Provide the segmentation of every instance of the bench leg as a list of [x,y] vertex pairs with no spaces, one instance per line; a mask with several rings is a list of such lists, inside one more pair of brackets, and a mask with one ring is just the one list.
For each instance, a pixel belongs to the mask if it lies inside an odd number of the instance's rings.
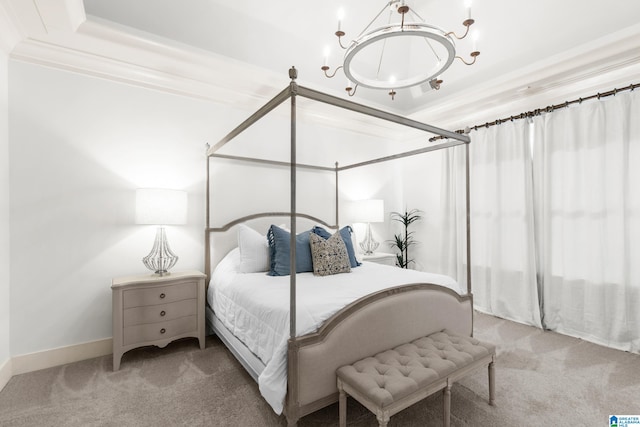
[[451,385],[449,382],[443,390],[443,427],[450,427],[450,413],[451,391]]
[[376,416],[377,419],[379,424],[379,427],[386,427],[390,419],[390,417],[388,411],[379,411]]
[[347,411],[346,402],[346,394],[343,387],[342,382],[339,378],[337,381],[337,387],[339,391],[339,427],[346,427],[346,409]]
[[494,361],[493,361],[489,363],[488,368],[489,393],[489,404],[493,406],[494,404],[495,406],[495,372]]

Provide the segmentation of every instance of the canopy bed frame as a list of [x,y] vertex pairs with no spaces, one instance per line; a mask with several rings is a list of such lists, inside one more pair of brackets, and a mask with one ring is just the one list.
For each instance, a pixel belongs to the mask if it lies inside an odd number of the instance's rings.
[[[469,184],[468,135],[448,131],[404,117],[300,86],[296,82],[297,70],[293,67],[289,72],[290,84],[207,151],[205,258],[205,270],[207,282],[211,279],[213,258],[221,259],[221,254],[212,249],[212,234],[226,232],[236,225],[261,218],[282,217],[290,219],[290,265],[289,304],[289,335],[287,355],[287,392],[284,411],[289,425],[296,425],[299,418],[338,401],[335,371],[339,367],[400,343],[446,329],[470,336],[473,328],[473,310],[470,275]],[[338,204],[338,175],[343,171],[465,144],[466,151],[466,254],[467,294],[461,295],[444,287],[428,283],[418,283],[393,287],[367,296],[348,305],[331,317],[316,332],[296,337],[296,250],[297,220],[305,219],[334,228],[339,227]],[[297,96],[323,103],[447,138],[445,141],[422,148],[344,166],[326,167],[314,165],[298,164],[296,156]],[[212,227],[210,223],[211,196],[210,181],[210,165],[213,158],[265,164],[290,168],[290,211],[257,213],[234,220],[222,226]],[[291,103],[290,118],[290,162],[227,155],[218,153],[221,148],[288,99]],[[296,200],[296,178],[298,169],[310,169],[335,173],[335,224],[330,224],[314,216],[298,212]],[[207,323],[254,378],[258,379],[258,371],[230,336],[211,320],[215,315],[208,306]],[[372,328],[374,324],[384,326]]]

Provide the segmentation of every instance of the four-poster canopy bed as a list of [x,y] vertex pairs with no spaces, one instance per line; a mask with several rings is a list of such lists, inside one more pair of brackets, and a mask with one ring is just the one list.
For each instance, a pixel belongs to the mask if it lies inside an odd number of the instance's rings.
[[[356,281],[353,301],[344,306],[331,305],[331,309],[320,314],[314,312],[312,317],[324,317],[318,324],[308,324],[307,312],[315,310],[313,306],[318,295],[308,296],[306,292],[317,277],[306,277],[309,273],[296,274],[298,251],[296,241],[298,223],[319,224],[339,230],[338,202],[338,175],[343,171],[469,143],[468,135],[447,131],[404,117],[296,85],[297,72],[294,67],[288,72],[292,82],[287,87],[207,151],[206,225],[205,236],[205,272],[211,283],[208,290],[207,323],[259,384],[261,392],[277,413],[283,410],[290,425],[296,425],[298,418],[338,401],[335,370],[339,367],[403,342],[446,329],[470,336],[473,328],[473,310],[470,277],[469,188],[468,159],[465,167],[467,211],[466,255],[467,287],[463,290],[449,277],[386,266],[373,265],[353,270],[357,274],[320,277],[324,291],[347,289]],[[227,235],[226,243],[222,235],[253,221],[279,221],[275,218],[290,219],[289,252],[289,276],[270,277],[263,273],[232,275],[240,281],[226,289],[236,292],[257,274],[256,280],[274,282],[273,291],[280,299],[262,310],[281,308],[279,326],[289,329],[282,346],[262,355],[265,344],[255,345],[243,341],[244,331],[222,318],[222,311],[235,311],[235,302],[227,302],[229,295],[222,293],[223,286],[213,285],[216,280],[224,283],[223,274],[235,268],[231,250],[234,246]],[[301,97],[444,137],[447,141],[410,151],[344,166],[327,167],[297,163],[297,97]],[[213,158],[290,168],[290,212],[255,213],[216,227],[210,225],[211,187],[210,163]],[[290,119],[290,162],[285,162],[220,154],[219,149],[287,100],[291,102]],[[330,224],[312,215],[297,211],[297,172],[306,169],[335,173],[335,224]],[[249,292],[264,296],[266,287],[263,283]],[[284,382],[284,391],[274,390],[272,382]],[[260,314],[253,314],[250,318],[259,323]],[[285,393],[284,409],[280,404]],[[276,289],[287,291],[278,295]],[[271,380],[281,373],[284,377]],[[278,317],[269,312],[267,317]],[[224,242],[216,245],[217,238]],[[285,289],[283,280],[289,282]]]

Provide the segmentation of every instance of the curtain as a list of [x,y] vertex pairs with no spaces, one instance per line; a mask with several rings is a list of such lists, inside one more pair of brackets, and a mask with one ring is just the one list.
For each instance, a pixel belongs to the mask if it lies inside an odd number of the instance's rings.
[[539,233],[539,247],[543,302],[542,307],[544,325],[550,329],[612,347],[635,352],[640,352],[640,192],[635,186],[640,184],[640,92],[624,92],[604,99],[570,107],[536,119],[534,152],[536,196]]
[[[474,132],[470,146],[471,234],[472,289],[475,309],[501,317],[541,327],[536,270],[533,206],[532,172],[529,129],[525,121],[519,120]],[[442,270],[460,281],[465,281],[466,242],[464,188],[464,152],[457,148],[447,150],[444,156],[442,181],[443,233]]]
[[471,186],[471,212],[472,284],[476,309],[501,317],[536,326],[541,327],[536,269],[536,259],[534,225],[532,164],[529,125],[524,119],[476,131],[470,148]]
[[[640,184],[640,92],[631,91],[574,106],[534,118],[532,124],[519,120],[474,132],[470,147],[472,287],[476,309],[505,318],[539,326],[622,350],[640,353],[640,193],[633,184]],[[442,271],[465,283],[465,253],[464,150],[450,149],[444,153],[442,175]],[[533,142],[533,157],[529,149],[528,141]]]
[[464,146],[456,146],[443,151],[441,190],[441,198],[442,220],[441,228],[442,232],[442,243],[440,272],[456,279],[462,289],[467,289],[466,256],[466,184],[464,176],[466,154]]

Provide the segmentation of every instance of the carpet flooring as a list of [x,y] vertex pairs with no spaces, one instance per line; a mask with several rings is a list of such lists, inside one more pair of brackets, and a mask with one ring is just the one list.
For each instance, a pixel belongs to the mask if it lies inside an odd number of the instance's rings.
[[[133,350],[123,356],[121,370],[113,373],[111,357],[107,356],[15,376],[0,393],[0,426],[286,426],[286,419],[275,414],[260,396],[257,385],[215,336],[207,337],[206,350],[199,350],[196,340],[189,339],[172,343],[164,349],[152,347]],[[481,370],[456,383],[452,389],[451,420],[452,426],[608,426],[609,415],[640,415],[640,355],[618,351],[573,338],[478,313],[475,317],[475,337],[498,345],[496,368],[496,406],[488,406],[487,370]],[[389,426],[442,426],[441,394],[437,393],[392,417]],[[299,426],[335,426],[338,422],[338,408],[335,404],[300,419]],[[376,418],[354,400],[348,399],[348,425],[356,427],[377,426]]]

